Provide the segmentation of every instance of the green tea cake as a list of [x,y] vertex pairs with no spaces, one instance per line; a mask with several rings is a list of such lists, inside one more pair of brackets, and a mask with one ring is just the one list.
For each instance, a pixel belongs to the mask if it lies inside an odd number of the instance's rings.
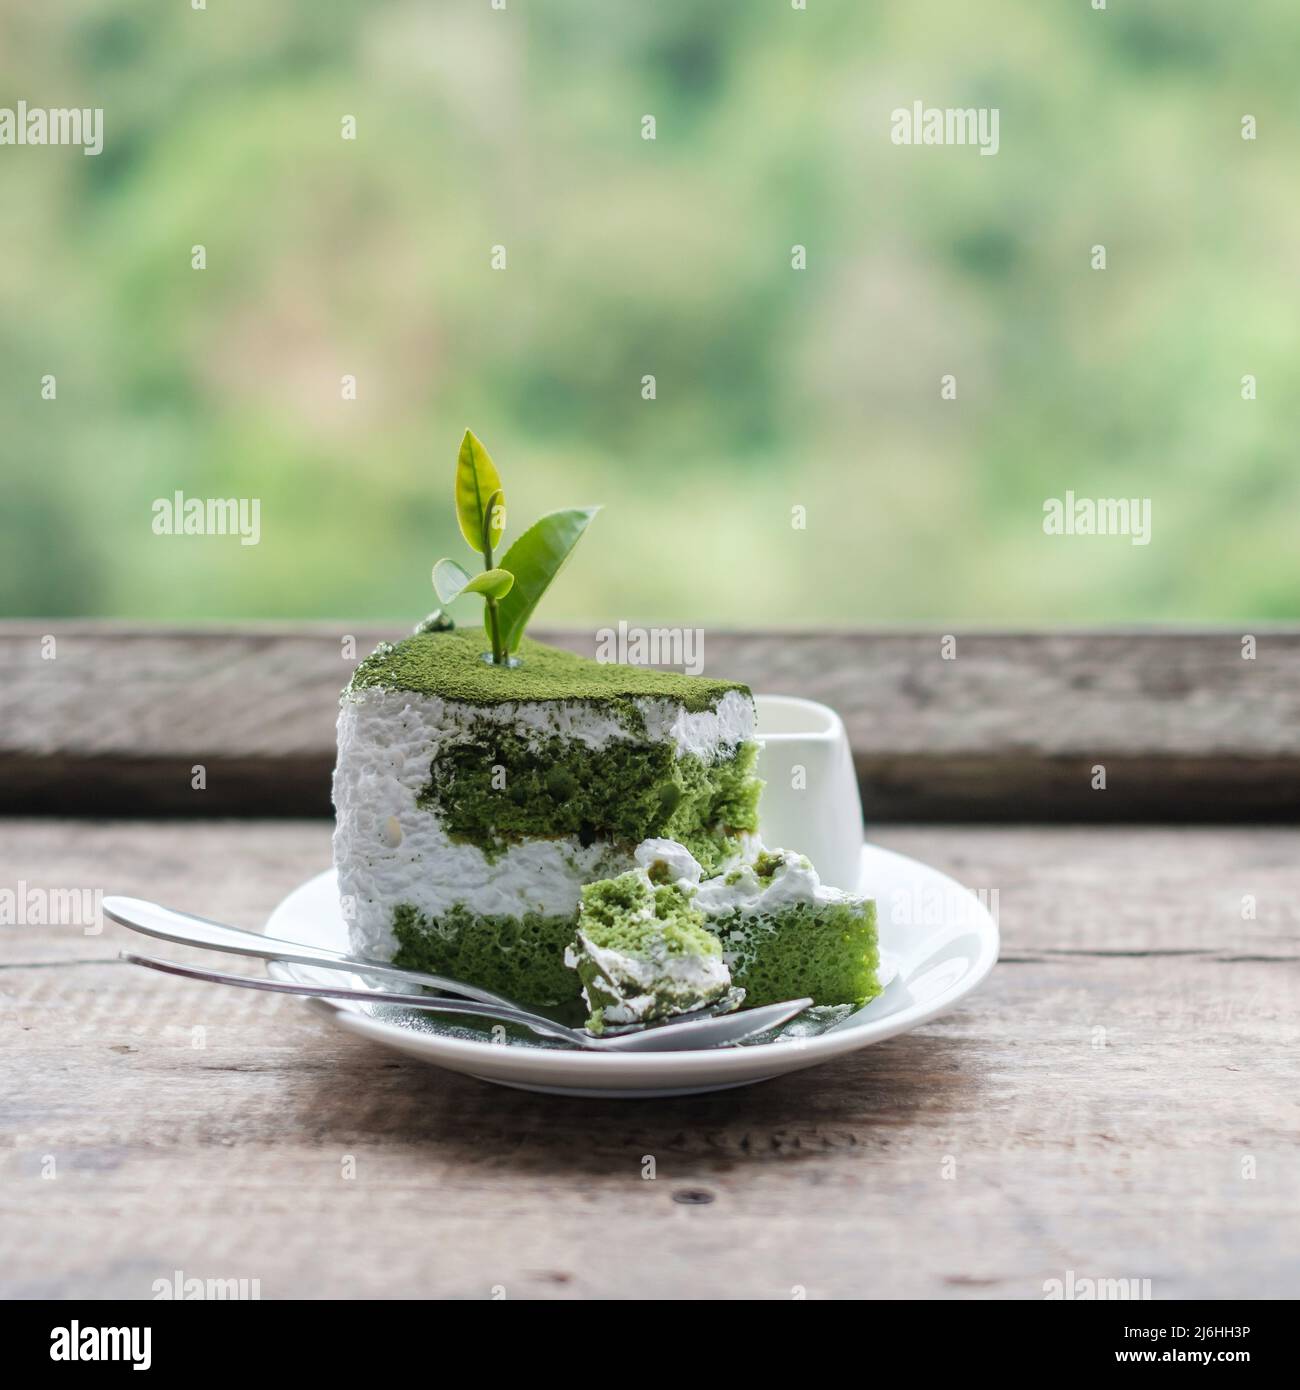
[[589,1012],[587,1028],[597,1034],[607,1026],[654,1022],[698,1009],[722,999],[731,991],[731,980],[718,939],[703,928],[701,914],[691,906],[694,888],[669,882],[653,882],[646,870],[640,867],[582,888],[575,939],[565,954],[565,963],[576,971]]
[[862,1005],[880,993],[876,911],[874,900],[823,885],[807,857],[782,850],[760,851],[754,858],[738,860],[713,877],[703,878],[701,868],[682,847],[658,841],[640,845],[636,857],[651,879],[674,882],[685,888],[694,887],[693,905],[703,916],[705,927],[718,938],[734,984],[746,991],[746,1008],[802,997],[811,997],[816,1005]]
[[522,638],[514,666],[490,664],[482,630],[427,631],[379,648],[359,665],[341,700],[336,771],[334,856],[354,953],[464,979],[534,1006],[580,1006],[578,975],[565,965],[583,885],[630,870],[638,842],[660,836],[682,843],[706,869],[734,859],[758,823],[753,697],[741,684],[593,661]]

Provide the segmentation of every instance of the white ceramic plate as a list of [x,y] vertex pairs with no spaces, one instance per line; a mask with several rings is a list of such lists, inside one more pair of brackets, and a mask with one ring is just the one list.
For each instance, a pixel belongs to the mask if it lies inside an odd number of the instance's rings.
[[[426,1012],[376,1008],[352,1001],[311,1001],[345,1029],[442,1067],[508,1086],[574,1096],[630,1097],[683,1095],[746,1085],[814,1065],[910,1030],[948,1011],[983,980],[997,959],[999,940],[996,922],[976,895],[939,872],[909,858],[868,844],[862,850],[859,890],[877,899],[881,950],[895,976],[880,996],[818,1036],[793,1036],[722,1049],[660,1053],[594,1053],[545,1044],[540,1038],[491,1043]],[[276,908],[266,925],[267,934],[345,950],[349,947],[332,870],[303,883]],[[347,980],[364,987],[356,977],[276,962],[268,968],[274,977],[307,982]]]

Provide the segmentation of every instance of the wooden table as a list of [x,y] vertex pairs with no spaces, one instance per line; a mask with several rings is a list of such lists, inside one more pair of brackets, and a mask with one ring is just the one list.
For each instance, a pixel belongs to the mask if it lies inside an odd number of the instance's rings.
[[[111,924],[0,926],[4,1046],[0,1293],[24,1296],[150,1298],[156,1279],[257,1279],[262,1297],[1042,1297],[1049,1280],[1149,1279],[1152,1297],[1296,1296],[1300,1224],[1297,1067],[1300,937],[1300,833],[1288,823],[1226,824],[1238,806],[1225,798],[1221,824],[878,823],[872,838],[998,894],[1004,953],[990,980],[945,1019],[837,1062],[751,1088],[682,1100],[601,1102],[532,1096],[441,1072],[347,1035],[298,1001],[210,988],[115,962],[129,935]],[[0,819],[0,891],[73,889],[142,894],[255,927],[289,889],[329,862],[327,820],[203,815],[116,818],[168,758],[198,762],[194,740],[255,742],[265,731],[216,699],[185,740],[163,723],[152,736],[137,693],[117,724],[136,722],[137,747],[112,749],[113,722],[69,704],[0,725],[0,768],[45,791],[44,814]],[[1280,769],[1270,805],[1293,793],[1294,730],[1225,720],[1217,740],[1178,754],[1210,780],[1216,762],[1233,779],[1234,738]],[[978,749],[992,773],[983,818],[1013,816],[1033,740]],[[58,815],[49,803],[82,765],[103,793],[100,817]],[[155,656],[155,704],[179,699],[196,646],[250,639],[186,636],[185,664]],[[913,804],[940,799],[977,757],[950,734],[955,761],[911,782]],[[7,697],[30,681],[27,625],[0,633]],[[227,746],[226,765],[255,785],[255,754]],[[300,730],[299,774],[321,753]],[[1015,775],[998,802],[999,747]],[[907,717],[895,702],[881,716],[898,737]],[[860,731],[856,751],[869,769],[879,752]],[[92,632],[99,656],[129,644]],[[1131,746],[1129,765],[1161,759]]]

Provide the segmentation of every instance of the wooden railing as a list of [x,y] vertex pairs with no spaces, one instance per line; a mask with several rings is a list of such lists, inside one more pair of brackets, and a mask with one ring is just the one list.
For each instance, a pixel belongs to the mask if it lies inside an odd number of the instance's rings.
[[[839,709],[849,728],[868,820],[1159,821],[1285,820],[1300,817],[1300,630],[1253,627],[1221,631],[1069,633],[865,631],[706,633],[706,672],[742,680],[758,691],[809,696]],[[0,814],[328,815],[337,695],[354,663],[381,639],[401,636],[401,626],[319,624],[190,629],[84,622],[10,622],[0,626]],[[578,651],[594,653],[594,634],[565,629],[537,635]],[[205,767],[206,789],[192,787],[197,764]]]

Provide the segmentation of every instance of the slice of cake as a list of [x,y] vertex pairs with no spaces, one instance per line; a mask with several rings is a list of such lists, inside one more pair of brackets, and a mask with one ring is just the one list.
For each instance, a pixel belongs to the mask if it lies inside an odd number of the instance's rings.
[[775,849],[702,883],[696,901],[710,931],[718,935],[736,984],[745,988],[750,1007],[807,995],[818,1005],[850,1004],[857,1008],[880,993],[876,908],[874,900],[820,884],[818,873],[805,856]]
[[718,937],[735,985],[745,990],[747,1008],[807,996],[817,1005],[850,1004],[857,1008],[879,994],[876,907],[871,899],[822,885],[808,858],[782,850],[760,851],[752,861],[742,860],[711,878],[703,878],[701,866],[680,846],[653,840],[639,847],[636,856],[651,880],[676,883],[686,889],[696,884],[692,905],[703,914],[705,927]]
[[573,940],[581,886],[631,869],[635,845],[648,837],[671,837],[708,869],[734,857],[757,822],[753,697],[744,685],[593,661],[523,638],[513,666],[486,662],[482,631],[426,631],[379,648],[358,667],[341,700],[334,799],[337,814],[334,855],[353,952],[478,984],[534,1007],[580,1007],[578,975],[564,964],[565,949]]
[[582,888],[576,938],[565,954],[565,963],[576,971],[589,1012],[586,1028],[598,1034],[607,1026],[653,1022],[701,1008],[724,998],[731,992],[731,979],[718,939],[704,928],[701,914],[690,905],[695,890],[667,882],[655,883],[643,867]]

